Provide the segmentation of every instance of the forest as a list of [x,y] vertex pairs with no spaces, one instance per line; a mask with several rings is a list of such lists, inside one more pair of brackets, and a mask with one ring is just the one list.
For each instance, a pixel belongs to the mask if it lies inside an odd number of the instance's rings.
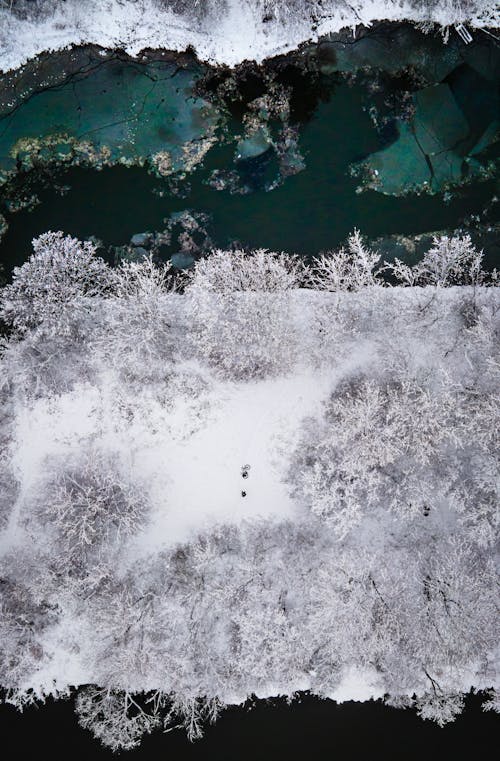
[[152,729],[182,725],[192,740],[228,705],[243,703],[249,695],[294,697],[300,690],[334,700],[378,698],[443,725],[460,714],[468,690],[487,690],[485,709],[499,710],[494,671],[497,636],[498,453],[500,366],[498,273],[483,270],[483,255],[466,236],[438,236],[417,265],[383,260],[355,230],[343,248],[306,260],[265,250],[212,251],[186,272],[147,257],[112,267],[97,255],[94,244],[50,231],[33,240],[33,255],[0,291],[1,347],[0,372],[0,680],[7,701],[19,707],[76,690],[79,722],[113,750],[133,748]]

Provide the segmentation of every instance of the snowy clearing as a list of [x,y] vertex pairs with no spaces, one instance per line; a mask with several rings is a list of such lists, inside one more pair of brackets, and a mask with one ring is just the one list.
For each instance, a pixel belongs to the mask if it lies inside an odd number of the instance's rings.
[[181,281],[149,258],[112,269],[96,256],[92,244],[49,232],[33,242],[35,253],[0,292],[0,315],[10,330],[1,354],[0,484],[1,682],[17,706],[85,684],[75,701],[80,722],[113,749],[135,747],[152,728],[181,722],[193,740],[224,706],[251,696],[292,696],[300,689],[337,700],[383,698],[391,705],[414,706],[421,716],[445,725],[462,711],[465,691],[497,686],[497,569],[500,400],[500,301],[496,273],[485,273],[471,239],[440,237],[413,268],[396,259],[390,273],[401,285],[391,287],[383,276],[387,268],[355,232],[344,250],[323,255],[308,266],[286,254],[213,251]]

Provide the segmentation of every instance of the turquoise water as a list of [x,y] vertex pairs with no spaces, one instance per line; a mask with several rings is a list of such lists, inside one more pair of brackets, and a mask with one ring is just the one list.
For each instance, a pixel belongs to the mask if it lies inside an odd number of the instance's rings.
[[[387,196],[372,190],[356,192],[359,181],[349,175],[349,167],[354,162],[379,148],[383,143],[364,108],[364,89],[344,84],[337,86],[329,101],[318,106],[312,118],[302,126],[299,144],[305,165],[305,170],[287,178],[273,190],[265,190],[266,184],[276,173],[276,160],[272,151],[236,165],[238,187],[245,186],[252,191],[244,194],[216,189],[208,184],[213,170],[232,162],[234,146],[226,144],[217,145],[209,153],[202,165],[178,185],[182,196],[174,195],[168,180],[156,178],[140,167],[110,167],[98,171],[78,167],[60,171],[43,179],[35,178],[26,193],[37,193],[40,202],[33,210],[7,214],[9,230],[0,244],[0,256],[7,269],[23,261],[29,253],[31,239],[47,229],[59,229],[80,237],[96,236],[108,245],[123,245],[137,232],[162,230],[172,213],[188,209],[208,214],[207,231],[214,246],[227,246],[235,243],[250,247],[263,247],[309,255],[339,245],[356,226],[369,238],[394,234],[416,234],[433,230],[453,229],[472,213],[480,214],[495,191],[496,179],[465,185],[446,203],[441,195]],[[55,186],[59,183],[70,188],[61,196]],[[494,206],[488,221],[499,220]],[[174,239],[168,253],[174,253],[178,247]],[[21,179],[27,189],[29,174]]]
[[[356,226],[369,240],[394,235],[414,235],[471,225],[496,226],[500,216],[498,165],[500,159],[498,85],[500,54],[491,46],[445,49],[430,37],[418,39],[426,55],[409,62],[406,45],[383,38],[396,58],[381,53],[381,39],[372,51],[365,39],[346,49],[318,47],[319,69],[288,57],[280,66],[256,67],[235,74],[225,70],[211,70],[191,59],[138,62],[116,54],[80,49],[43,58],[43,81],[35,85],[36,69],[0,89],[0,168],[4,183],[0,188],[0,229],[3,214],[9,229],[0,241],[0,258],[6,273],[30,254],[32,238],[51,228],[84,238],[95,235],[107,247],[126,246],[134,233],[168,231],[171,239],[160,249],[163,258],[185,250],[189,224],[183,226],[175,216],[187,211],[198,221],[191,252],[196,256],[215,246],[262,247],[310,256],[341,244]],[[374,56],[372,71],[338,74],[367,62],[358,60],[360,54]],[[387,71],[379,70],[386,57]]]
[[200,74],[201,67],[192,62],[190,66],[180,67],[171,62],[138,63],[112,58],[108,60],[98,60],[78,71],[66,82],[37,91],[0,115],[0,174],[16,168],[16,160],[28,168],[32,166],[33,140],[47,141],[38,148],[43,159],[65,160],[73,151],[76,158],[90,153],[95,163],[116,162],[122,159],[139,162],[160,152],[168,145],[170,166],[175,170],[185,169],[186,162],[183,147],[188,141],[200,141],[212,133],[219,119],[217,109],[193,93],[193,86]]

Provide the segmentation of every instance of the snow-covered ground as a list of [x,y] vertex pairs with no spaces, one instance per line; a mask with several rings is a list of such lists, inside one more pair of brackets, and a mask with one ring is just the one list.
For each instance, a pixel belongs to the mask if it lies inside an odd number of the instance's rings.
[[[153,521],[141,538],[142,551],[150,552],[160,546],[188,540],[193,534],[218,522],[238,523],[244,520],[257,520],[269,517],[278,520],[294,517],[295,507],[284,482],[287,466],[287,453],[282,450],[283,443],[290,445],[304,415],[319,413],[321,404],[331,386],[331,377],[304,372],[277,379],[256,381],[241,385],[217,382],[206,399],[208,419],[189,436],[190,419],[183,404],[174,407],[172,425],[168,436],[155,452],[143,452],[139,457],[148,481],[155,484],[157,510]],[[242,479],[242,467],[250,464],[248,479]],[[166,483],[160,484],[156,474],[164,472]]]
[[[20,405],[17,418],[15,466],[25,494],[43,481],[48,459],[66,456],[79,448],[81,442],[95,437],[119,454],[126,469],[151,490],[154,511],[151,521],[139,538],[138,551],[148,553],[171,547],[218,523],[230,523],[274,517],[278,520],[294,517],[294,504],[284,483],[289,452],[305,415],[319,415],[322,402],[331,390],[336,373],[318,373],[300,371],[289,376],[240,384],[215,380],[199,404],[180,398],[169,411],[157,406],[154,424],[150,415],[123,429],[115,408],[105,402],[107,396],[116,393],[117,386],[107,377],[99,387],[82,384],[71,391],[49,400],[41,398],[28,406]],[[248,480],[242,479],[242,465],[250,465]]]
[[[35,255],[1,292],[0,315],[15,328],[1,355],[3,416],[0,420],[0,604],[0,683],[17,690],[18,700],[64,692],[72,685],[95,683],[104,689],[87,702],[83,690],[76,706],[82,721],[112,748],[127,747],[129,732],[137,743],[151,717],[135,733],[134,714],[125,720],[128,694],[159,689],[193,737],[193,717],[208,718],[211,699],[226,704],[243,702],[249,694],[267,697],[304,690],[340,701],[389,695],[393,705],[414,705],[422,716],[445,724],[462,711],[464,691],[497,685],[495,542],[498,538],[499,296],[469,238],[441,238],[414,268],[397,262],[393,271],[406,286],[389,287],[374,271],[378,259],[355,232],[345,250],[322,257],[308,273],[296,258],[264,252],[215,252],[197,263],[183,293],[170,290],[166,273],[148,260],[113,270],[94,257],[92,246],[50,232],[35,242]],[[112,716],[101,735],[101,707]],[[317,289],[296,287],[313,279]]]
[[201,59],[218,64],[235,65],[247,59],[260,61],[267,57],[290,51],[302,43],[342,29],[369,26],[377,20],[433,22],[445,27],[464,21],[473,28],[498,26],[500,19],[499,6],[486,0],[474,0],[464,3],[449,0],[434,2],[407,0],[356,0],[348,3],[341,0],[329,0],[315,7],[314,2],[266,3],[261,0],[213,0],[204,4],[202,13],[196,3],[191,12],[175,13],[165,4],[149,0],[69,0],[45,5],[45,10],[39,16],[32,12],[20,19],[6,8],[0,7],[0,70],[6,71],[18,67],[31,58],[44,51],[61,49],[75,44],[94,43],[106,48],[122,48],[134,56],[146,48],[161,48],[181,51],[192,45]]
[[[296,518],[297,508],[286,482],[290,453],[297,445],[304,417],[319,417],[325,401],[338,382],[358,370],[368,367],[373,358],[368,347],[361,344],[360,351],[332,367],[315,370],[303,366],[281,377],[237,383],[210,377],[209,390],[198,399],[178,398],[166,410],[145,392],[136,402],[139,413],[131,425],[123,426],[122,413],[112,401],[120,391],[120,379],[108,370],[102,372],[98,385],[81,383],[70,391],[48,399],[44,397],[30,403],[19,402],[16,417],[14,465],[23,493],[28,495],[44,482],[48,461],[78,453],[82,443],[93,439],[120,457],[124,470],[150,491],[153,508],[151,519],[142,533],[134,540],[127,557],[139,560],[141,555],[158,552],[186,541],[219,523],[235,524],[269,518],[279,521]],[[4,546],[23,535],[18,534],[17,512],[13,512],[8,530],[0,537]],[[242,479],[242,468],[249,464],[248,479]]]

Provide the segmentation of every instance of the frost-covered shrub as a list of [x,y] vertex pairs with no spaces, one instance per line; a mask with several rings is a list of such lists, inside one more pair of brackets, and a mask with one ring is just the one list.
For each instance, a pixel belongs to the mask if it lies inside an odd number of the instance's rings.
[[39,521],[54,526],[62,549],[64,562],[75,563],[88,562],[95,551],[102,545],[112,545],[137,532],[147,519],[148,501],[145,491],[121,474],[118,461],[114,461],[107,453],[92,449],[79,456],[71,458],[65,463],[52,463],[54,471],[46,487],[37,498],[38,506],[36,511]]
[[12,283],[4,287],[0,293],[0,318],[21,335],[43,323],[57,326],[56,330],[64,330],[65,308],[69,306],[76,310],[81,304],[81,297],[93,297],[107,292],[112,282],[112,272],[101,258],[95,256],[95,246],[88,241],[83,242],[59,232],[47,232],[33,240],[34,253],[26,263],[14,269]]
[[300,284],[302,268],[297,257],[260,250],[249,255],[242,251],[227,252],[218,250],[195,263],[187,292],[195,324],[194,344],[198,355],[226,376],[242,379],[260,378],[285,370],[289,365],[294,352],[290,311],[290,292]]
[[300,284],[303,267],[298,257],[283,253],[277,254],[263,249],[259,249],[249,254],[243,251],[228,251],[216,250],[206,257],[196,262],[191,275],[190,292],[202,290],[209,293],[230,294],[237,292],[266,292],[279,293],[288,291]]
[[137,263],[123,262],[115,272],[113,296],[105,300],[95,318],[96,324],[92,337],[92,348],[97,354],[97,361],[111,367],[129,381],[147,382],[166,374],[175,356],[179,354],[185,342],[179,315],[179,302],[174,293],[177,287],[177,279],[172,273],[170,264],[156,264],[148,257]]
[[115,273],[115,277],[113,293],[120,299],[127,301],[132,305],[134,300],[156,303],[165,293],[175,291],[178,284],[178,276],[174,275],[171,262],[155,264],[151,255],[147,255],[139,262],[122,261]]
[[314,289],[332,291],[355,291],[378,284],[376,267],[380,260],[380,255],[366,247],[357,229],[348,238],[347,246],[314,258],[308,273],[308,286]]
[[[393,274],[397,281],[406,286],[424,285],[449,286],[457,284],[476,285],[483,283],[488,278],[482,268],[483,251],[478,252],[472,243],[470,235],[461,236],[434,236],[433,245],[420,261],[414,266],[409,266],[397,258],[391,263],[385,263],[385,268]],[[496,273],[491,276],[495,279]]]

